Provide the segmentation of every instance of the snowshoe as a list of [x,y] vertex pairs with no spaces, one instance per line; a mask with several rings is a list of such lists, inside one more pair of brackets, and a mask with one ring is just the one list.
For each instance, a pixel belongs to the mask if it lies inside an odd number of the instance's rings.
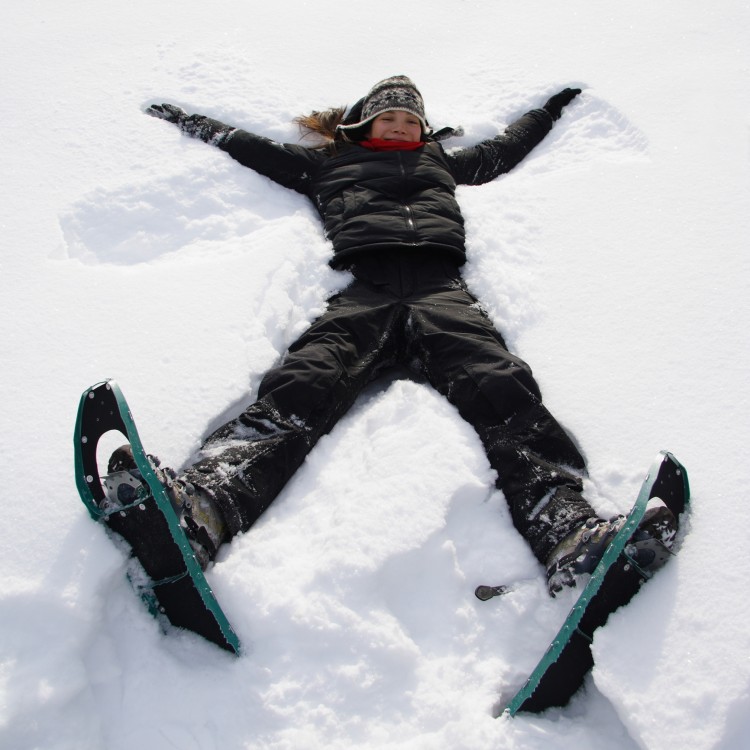
[[[146,581],[131,580],[153,613],[164,615],[173,626],[190,630],[236,654],[240,653],[240,643],[207,582],[202,570],[213,550],[204,549],[201,560],[200,540],[212,542],[203,518],[206,514],[204,502],[195,502],[184,483],[178,483],[146,455],[125,399],[116,383],[110,379],[86,390],[81,397],[75,431],[75,472],[78,491],[92,518],[103,523],[109,532],[120,536],[126,541],[145,572]],[[110,458],[108,474],[100,478],[97,460],[97,447],[102,436],[113,430],[122,433],[128,441],[128,448],[119,448]]]

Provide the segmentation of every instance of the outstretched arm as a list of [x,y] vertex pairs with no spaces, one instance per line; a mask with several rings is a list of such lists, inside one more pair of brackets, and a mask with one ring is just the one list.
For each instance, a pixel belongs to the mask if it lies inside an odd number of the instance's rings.
[[550,98],[542,108],[530,111],[509,126],[502,134],[451,155],[446,155],[458,184],[484,184],[509,171],[525,158],[531,150],[541,142],[551,129],[554,121],[560,118],[563,110],[582,90],[567,88]]
[[160,105],[152,105],[146,109],[146,114],[176,124],[183,133],[220,148],[242,164],[284,186],[306,194],[311,174],[320,157],[319,153],[299,146],[279,143],[226,124],[214,119],[198,114],[189,115],[179,107],[165,103]]

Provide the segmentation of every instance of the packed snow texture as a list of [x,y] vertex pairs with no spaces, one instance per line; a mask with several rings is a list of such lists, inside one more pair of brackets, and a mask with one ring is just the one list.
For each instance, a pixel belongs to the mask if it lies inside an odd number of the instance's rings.
[[[0,624],[0,746],[14,750],[211,748],[420,750],[745,748],[750,742],[750,557],[747,552],[748,322],[750,157],[748,5],[734,0],[711,6],[674,2],[487,2],[464,0],[377,4],[278,2],[6,2],[0,11],[2,170],[0,293],[2,340],[2,490]],[[514,350],[532,365],[550,410],[576,437],[589,461],[588,497],[602,515],[627,510],[656,451],[669,448],[690,470],[694,506],[680,554],[595,638],[596,669],[569,707],[539,716],[493,717],[537,661],[573,599],[547,597],[542,569],[516,531],[476,434],[438,394],[399,373],[372,385],[308,459],[259,523],[224,549],[208,577],[247,650],[238,660],[188,634],[163,635],[125,581],[126,556],[89,517],[76,495],[71,436],[79,394],[89,385],[113,376],[128,398],[146,448],[177,469],[191,461],[203,436],[251,402],[261,377],[349,277],[326,266],[330,251],[310,203],[144,113],[147,103],[167,101],[284,142],[298,142],[293,116],[355,100],[383,76],[409,74],[424,93],[431,123],[466,128],[456,148],[492,135],[566,85],[585,88],[545,141],[516,170],[488,185],[458,190],[468,229],[467,279]],[[479,583],[516,585],[507,596],[481,604],[472,593]]]

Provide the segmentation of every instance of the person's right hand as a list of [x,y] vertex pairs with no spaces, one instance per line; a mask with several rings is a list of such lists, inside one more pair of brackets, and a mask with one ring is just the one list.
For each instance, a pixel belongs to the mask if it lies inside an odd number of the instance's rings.
[[146,114],[178,125],[182,123],[188,116],[186,112],[178,106],[167,103],[162,103],[161,105],[155,104],[148,107],[145,111]]

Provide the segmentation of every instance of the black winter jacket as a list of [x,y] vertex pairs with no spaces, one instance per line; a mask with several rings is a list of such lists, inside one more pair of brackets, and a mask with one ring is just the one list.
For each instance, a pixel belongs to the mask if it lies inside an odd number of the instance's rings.
[[448,254],[459,263],[466,261],[464,223],[455,195],[457,184],[477,185],[485,183],[512,169],[545,137],[552,127],[552,117],[542,108],[525,114],[499,135],[468,148],[447,154],[437,141],[411,151],[372,151],[354,143],[340,143],[324,149],[312,149],[290,144],[281,144],[242,130],[234,130],[220,143],[220,147],[238,161],[278,183],[310,197],[322,217],[326,236],[333,244],[334,255],[330,265],[344,268],[359,254],[404,247]]

